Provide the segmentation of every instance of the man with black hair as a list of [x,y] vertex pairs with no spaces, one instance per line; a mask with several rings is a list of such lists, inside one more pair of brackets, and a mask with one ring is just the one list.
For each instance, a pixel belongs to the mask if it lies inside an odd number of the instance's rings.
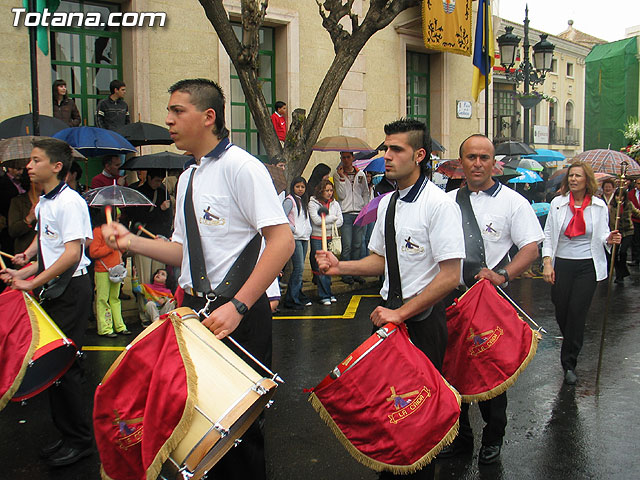
[[[87,275],[87,268],[90,262],[83,249],[93,239],[87,203],[63,181],[72,162],[71,149],[65,142],[55,139],[42,139],[35,142],[27,169],[31,181],[42,185],[44,193],[36,208],[38,234],[26,251],[14,255],[13,263],[22,267],[38,253],[38,261],[20,270],[6,269],[1,272],[1,278],[16,290],[29,291],[47,285],[58,294],[43,295],[42,305],[60,329],[81,349],[91,307],[91,282]],[[86,414],[87,407],[81,390],[82,370],[76,359],[70,368],[57,383],[49,388],[50,405],[53,421],[60,434],[60,438],[42,449],[40,453],[50,466],[58,467],[72,464],[92,454],[92,436],[90,419]],[[34,279],[26,280],[34,274]]]
[[115,130],[125,125],[130,123],[130,117],[127,103],[123,100],[126,93],[126,85],[120,80],[117,79],[110,82],[110,95],[98,103],[96,114],[96,126],[106,129]]
[[[406,325],[412,342],[424,352],[438,370],[442,367],[447,341],[447,329],[443,300],[458,284],[461,260],[464,256],[464,244],[459,207],[448,196],[427,178],[430,150],[430,136],[426,125],[414,119],[402,119],[385,125],[384,157],[387,177],[396,181],[398,190],[382,199],[378,208],[378,218],[369,245],[370,255],[357,261],[340,261],[330,252],[320,251],[315,254],[320,270],[327,275],[386,275],[380,294],[385,302],[371,313],[372,323],[377,327],[390,323]],[[395,242],[401,285],[390,284],[389,261],[386,257],[386,242]],[[395,239],[386,239],[385,217],[391,201],[395,201]],[[434,478],[434,467],[431,463],[418,473],[419,478]],[[399,303],[392,295],[401,287],[401,296]],[[383,472],[380,478],[394,478],[392,474]]]
[[275,111],[271,116],[271,120],[278,138],[283,146],[286,137],[287,129],[287,107],[286,103],[281,101],[277,101],[274,106]]
[[115,155],[113,156],[102,156],[103,171],[92,178],[90,186],[92,189],[116,184],[121,185],[126,185],[125,177],[120,175],[120,168],[123,162],[120,156]]
[[[171,87],[166,121],[171,136],[178,148],[192,153],[196,160],[180,177],[177,190],[174,229],[171,241],[157,241],[135,235],[118,223],[103,227],[103,234],[113,248],[144,254],[166,264],[182,267],[178,283],[185,291],[184,305],[200,311],[207,304],[209,314],[202,323],[220,339],[230,335],[264,364],[270,366],[272,351],[271,311],[265,292],[292,254],[294,246],[293,237],[271,179],[262,162],[230,142],[224,120],[225,97],[220,87],[213,81],[202,79],[181,80]],[[263,436],[256,421],[243,436],[243,441],[224,456],[209,473],[210,478],[237,479],[266,479]],[[211,306],[204,295],[218,286],[234,263],[258,232],[262,234],[266,245],[254,269],[246,281],[232,298],[218,298]],[[191,261],[196,246],[195,238],[201,240],[203,266]],[[198,271],[201,266],[206,270],[206,276]]]

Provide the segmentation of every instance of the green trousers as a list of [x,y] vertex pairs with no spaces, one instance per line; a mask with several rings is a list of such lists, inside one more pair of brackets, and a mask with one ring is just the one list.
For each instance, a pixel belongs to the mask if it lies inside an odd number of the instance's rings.
[[95,272],[96,304],[97,331],[99,335],[103,335],[115,332],[121,332],[127,329],[123,321],[121,307],[121,301],[119,298],[121,283],[115,283],[110,281],[108,272]]

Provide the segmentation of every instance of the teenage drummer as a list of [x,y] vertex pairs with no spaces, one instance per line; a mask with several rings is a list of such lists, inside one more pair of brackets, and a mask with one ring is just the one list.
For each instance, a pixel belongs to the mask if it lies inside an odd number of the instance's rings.
[[[180,285],[186,292],[183,305],[200,311],[207,303],[205,294],[219,286],[235,261],[259,231],[267,244],[251,274],[233,298],[219,298],[209,306],[209,314],[203,323],[220,339],[230,335],[263,363],[269,367],[271,359],[271,310],[265,293],[293,252],[294,241],[285,215],[268,172],[260,161],[229,141],[229,132],[225,126],[224,115],[225,98],[220,87],[212,81],[201,79],[179,81],[169,89],[170,96],[166,121],[172,138],[178,148],[192,153],[196,160],[180,177],[177,189],[175,227],[171,241],[152,240],[131,234],[125,227],[117,223],[103,227],[103,234],[112,247],[145,255],[167,264],[181,267]],[[266,478],[263,436],[255,422],[243,437],[243,441],[216,464],[209,475],[226,479]],[[197,254],[190,246],[197,250],[196,243],[201,243],[202,263],[190,260]],[[193,207],[185,214],[185,207]]]
[[[44,193],[36,207],[38,235],[24,252],[16,254],[13,262],[19,266],[23,266],[40,251],[38,261],[20,270],[5,269],[1,276],[13,289],[27,291],[45,288],[41,295],[43,307],[60,329],[81,349],[91,307],[91,283],[87,275],[87,267],[90,261],[83,251],[92,238],[92,233],[87,202],[63,181],[72,163],[72,151],[68,144],[56,139],[42,139],[33,142],[33,148],[27,170],[31,181],[42,185]],[[90,417],[86,413],[88,408],[81,387],[82,371],[77,359],[57,383],[48,389],[53,422],[60,434],[60,438],[41,449],[40,453],[50,466],[58,467],[72,464],[93,453]],[[26,279],[35,275],[30,281]]]
[[[426,174],[429,164],[431,139],[425,123],[410,119],[402,119],[385,125],[385,177],[397,181],[398,191],[383,198],[378,208],[378,218],[369,244],[370,256],[356,261],[339,261],[331,252],[319,251],[316,255],[320,270],[329,275],[386,275],[380,294],[386,302],[371,313],[373,325],[380,326],[390,323],[406,325],[412,342],[426,354],[437,369],[441,371],[447,340],[447,329],[443,300],[458,284],[461,259],[465,256],[460,211],[455,202],[429,180]],[[386,216],[390,204],[395,205],[395,235],[394,241],[400,280],[389,280],[394,260],[387,257]],[[433,463],[421,470],[420,478],[433,478],[434,472]],[[392,474],[384,472],[380,478],[393,478]]]
[[[493,179],[491,175],[496,162],[494,144],[484,135],[474,134],[461,143],[459,155],[466,179],[466,187],[449,192],[450,197],[460,205],[464,224],[466,257],[463,263],[461,283],[470,288],[477,280],[487,278],[493,285],[506,287],[509,281],[527,269],[538,256],[538,244],[543,240],[543,233],[533,209],[523,196]],[[490,464],[499,460],[507,421],[506,413],[507,401],[506,391],[496,397],[478,403],[485,425],[478,460],[480,464]],[[439,458],[445,458],[473,451],[473,435],[468,417],[469,403],[462,403],[459,434],[455,441],[440,453]],[[509,251],[514,245],[520,250],[510,259]]]

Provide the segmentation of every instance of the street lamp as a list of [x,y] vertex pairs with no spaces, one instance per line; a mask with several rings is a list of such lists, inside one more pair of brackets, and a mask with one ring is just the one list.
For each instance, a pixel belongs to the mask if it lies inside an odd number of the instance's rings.
[[524,99],[519,100],[525,110],[524,121],[524,142],[529,144],[529,126],[530,114],[529,110],[539,103],[539,98],[527,98],[530,87],[544,83],[546,75],[551,69],[555,45],[547,40],[547,34],[542,34],[539,42],[533,46],[533,66],[529,60],[529,30],[528,5],[525,9],[524,29],[523,58],[517,69],[511,70],[515,63],[516,53],[520,38],[513,33],[513,26],[506,26],[504,34],[497,38],[500,54],[500,61],[505,70],[506,78],[516,82],[516,86],[522,81],[524,85]]

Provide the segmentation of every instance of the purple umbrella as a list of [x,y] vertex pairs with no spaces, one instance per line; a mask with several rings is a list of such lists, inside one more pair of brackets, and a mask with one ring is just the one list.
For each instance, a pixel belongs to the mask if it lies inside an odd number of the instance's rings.
[[378,205],[384,196],[391,192],[386,193],[378,196],[371,200],[360,212],[356,218],[354,222],[355,225],[362,226],[375,222],[377,218],[377,213]]

